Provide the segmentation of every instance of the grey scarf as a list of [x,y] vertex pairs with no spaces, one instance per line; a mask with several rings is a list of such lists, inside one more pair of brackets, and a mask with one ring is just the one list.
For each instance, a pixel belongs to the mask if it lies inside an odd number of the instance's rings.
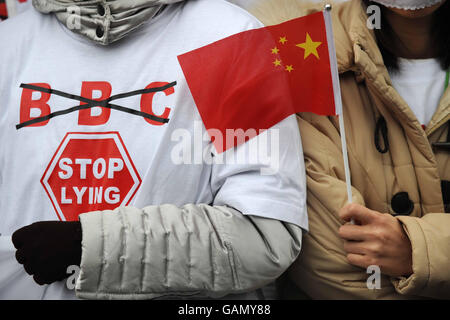
[[95,42],[103,45],[107,45],[122,38],[159,13],[165,5],[183,1],[186,0],[82,0],[33,0],[33,6],[39,11],[43,13],[54,13],[59,21],[60,21],[73,32],[80,34]]

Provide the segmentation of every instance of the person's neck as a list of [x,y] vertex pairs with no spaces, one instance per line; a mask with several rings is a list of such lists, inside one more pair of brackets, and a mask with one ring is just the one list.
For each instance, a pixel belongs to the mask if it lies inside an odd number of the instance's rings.
[[395,34],[400,41],[397,44],[395,49],[397,56],[407,59],[427,59],[435,57],[435,53],[433,48],[431,32],[432,24],[432,15],[427,15],[429,16],[414,19],[403,17],[391,12],[387,12],[386,17],[390,24]]

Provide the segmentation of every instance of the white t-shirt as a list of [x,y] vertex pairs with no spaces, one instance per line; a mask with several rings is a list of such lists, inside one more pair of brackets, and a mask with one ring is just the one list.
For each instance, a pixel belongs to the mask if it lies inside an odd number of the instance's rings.
[[[305,171],[300,138],[295,116],[290,116],[248,143],[226,152],[225,156],[236,155],[240,163],[220,162],[221,156],[207,157],[216,153],[208,137],[202,139],[205,130],[177,59],[178,55],[238,32],[259,27],[261,23],[238,7],[221,0],[190,0],[167,8],[158,16],[122,40],[106,47],[97,45],[65,28],[53,15],[44,15],[32,10],[0,24],[0,43],[6,43],[8,50],[0,50],[0,268],[0,297],[68,299],[74,295],[64,288],[64,283],[38,287],[14,259],[15,252],[9,237],[18,228],[42,220],[73,220],[82,212],[128,205],[139,207],[169,203],[180,206],[190,203],[201,203],[231,206],[244,213],[291,222],[307,230]],[[49,112],[59,111],[84,104],[76,96],[103,98],[149,87],[165,87],[164,91],[153,94],[139,94],[112,101],[116,105],[168,118],[168,123],[153,122],[138,115],[97,107],[56,116],[48,121],[16,129],[16,125]],[[248,151],[249,146],[267,145],[265,138],[271,144],[258,150],[268,150],[269,159],[256,159]],[[55,90],[50,93],[33,92],[49,88]],[[33,84],[34,87],[20,88],[21,84]]]
[[421,124],[424,126],[428,125],[439,105],[440,100],[444,92],[446,73],[442,68],[438,60],[434,59],[426,59],[410,60],[400,58],[399,63],[400,71],[391,73],[391,79],[394,87],[400,95],[407,103],[414,113]]

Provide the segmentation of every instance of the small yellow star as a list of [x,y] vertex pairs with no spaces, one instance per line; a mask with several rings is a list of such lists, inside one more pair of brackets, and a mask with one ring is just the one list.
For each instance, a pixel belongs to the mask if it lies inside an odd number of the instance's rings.
[[296,46],[304,49],[305,50],[304,55],[304,59],[305,59],[310,55],[312,54],[317,57],[316,58],[320,59],[318,54],[317,49],[322,43],[320,42],[313,42],[309,34],[307,32],[306,36],[306,40],[304,43],[298,44]]
[[277,59],[273,62],[275,66],[275,67],[280,66],[281,66],[281,63],[282,61],[278,59]]
[[278,54],[279,53],[279,49],[276,47],[272,49],[271,50],[272,54]]
[[289,73],[294,70],[293,66],[291,65],[287,65],[285,69],[285,70],[289,72]]
[[283,45],[288,41],[286,37],[280,37],[279,42],[283,44]]

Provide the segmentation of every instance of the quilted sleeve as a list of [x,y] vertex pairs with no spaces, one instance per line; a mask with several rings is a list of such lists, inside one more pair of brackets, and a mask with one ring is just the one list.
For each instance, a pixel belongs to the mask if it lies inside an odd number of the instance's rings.
[[122,207],[113,211],[93,212],[80,215],[83,232],[81,270],[76,287],[77,297],[88,299],[149,299],[162,296],[175,296],[220,297],[227,294],[248,292],[259,288],[273,281],[283,273],[300,253],[302,229],[294,225],[276,220],[242,214],[238,211],[225,206],[187,205],[180,208],[173,205],[161,205],[138,209],[131,207]]

